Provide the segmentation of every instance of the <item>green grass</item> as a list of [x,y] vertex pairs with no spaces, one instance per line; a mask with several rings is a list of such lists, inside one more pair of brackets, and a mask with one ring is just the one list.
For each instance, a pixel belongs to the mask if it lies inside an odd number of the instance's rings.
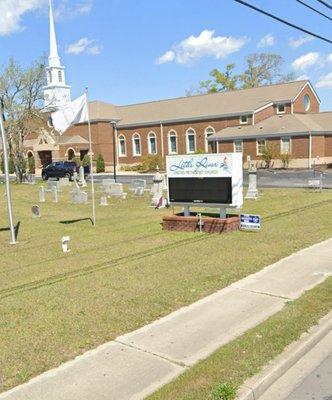
[[[211,356],[198,364],[148,398],[150,400],[206,400],[223,399],[215,395],[221,393],[232,393],[232,388],[238,388],[245,380],[259,372],[267,363],[281,353],[285,347],[295,341],[312,326],[316,325],[320,318],[327,314],[332,309],[332,278],[328,278],[325,282],[307,292],[298,299],[289,303],[279,312],[237,339],[222,347]],[[229,391],[219,390],[223,383]],[[234,398],[230,396],[225,399]]]
[[[5,390],[12,387],[83,352],[126,332],[133,330],[216,291],[299,249],[331,237],[332,192],[312,193],[302,190],[265,189],[260,200],[245,203],[244,212],[260,213],[263,218],[263,230],[254,233],[236,232],[223,235],[210,235],[195,233],[175,233],[162,231],[160,224],[163,215],[173,211],[149,209],[149,197],[135,198],[130,195],[126,201],[112,200],[109,207],[97,207],[97,227],[93,228],[87,220],[72,224],[63,224],[59,221],[90,217],[90,206],[75,206],[69,203],[69,193],[64,191],[58,204],[47,203],[41,205],[42,218],[32,218],[30,208],[38,199],[37,186],[13,185],[15,220],[21,222],[18,246],[9,246],[9,232],[0,230],[0,373],[3,377]],[[61,253],[60,239],[63,235],[71,236],[71,254]],[[7,226],[3,200],[0,215],[0,228]],[[4,187],[0,185],[0,198],[4,199]]]

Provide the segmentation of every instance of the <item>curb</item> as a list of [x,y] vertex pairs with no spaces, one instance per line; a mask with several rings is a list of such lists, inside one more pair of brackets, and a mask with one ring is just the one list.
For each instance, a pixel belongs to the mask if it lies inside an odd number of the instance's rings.
[[241,386],[238,393],[237,400],[258,400],[269,387],[282,376],[298,361],[308,352],[324,337],[332,330],[332,312],[331,312],[321,319],[317,325],[313,327],[306,333],[302,334],[298,341],[287,346],[283,353],[278,356],[267,365],[260,373],[249,379]]

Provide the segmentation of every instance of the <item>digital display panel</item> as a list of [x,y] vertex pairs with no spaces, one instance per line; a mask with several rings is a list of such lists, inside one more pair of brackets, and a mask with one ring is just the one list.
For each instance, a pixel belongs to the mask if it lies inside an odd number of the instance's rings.
[[169,178],[169,201],[172,203],[176,203],[219,204],[232,204],[232,179],[229,177],[205,177],[201,178],[191,177],[192,178],[187,177],[183,178]]

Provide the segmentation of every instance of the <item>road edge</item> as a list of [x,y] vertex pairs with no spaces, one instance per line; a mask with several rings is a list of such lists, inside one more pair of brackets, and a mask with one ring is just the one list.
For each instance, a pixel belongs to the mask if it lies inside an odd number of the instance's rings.
[[302,334],[299,340],[290,344],[282,353],[265,366],[261,372],[250,378],[239,388],[237,400],[258,400],[267,389],[282,376],[298,361],[320,341],[324,337],[332,330],[332,311],[319,320],[318,324],[311,328],[306,333]]

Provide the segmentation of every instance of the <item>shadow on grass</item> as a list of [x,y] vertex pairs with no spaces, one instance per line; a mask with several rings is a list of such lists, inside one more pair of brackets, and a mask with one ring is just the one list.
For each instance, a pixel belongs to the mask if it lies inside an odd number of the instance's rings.
[[83,221],[90,221],[93,226],[93,220],[89,217],[87,218],[83,218],[79,219],[69,220],[59,221],[59,223],[64,224],[72,224],[77,223]]
[[[20,225],[21,223],[20,220],[14,228],[15,230],[15,238],[17,241]],[[10,227],[5,227],[7,228],[0,228],[0,233],[3,232],[10,231]]]

